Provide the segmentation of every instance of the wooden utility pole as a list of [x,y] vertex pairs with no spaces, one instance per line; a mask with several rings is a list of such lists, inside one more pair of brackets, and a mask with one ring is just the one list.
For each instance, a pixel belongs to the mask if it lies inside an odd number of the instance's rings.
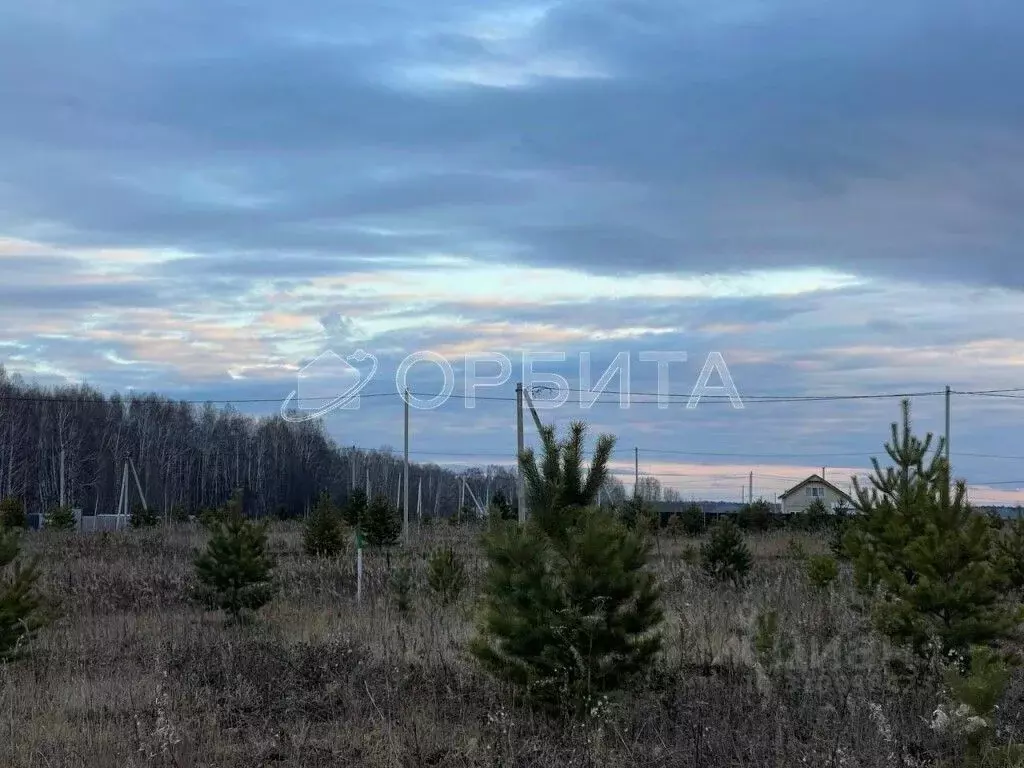
[[753,473],[751,470],[749,474],[748,489],[748,502],[753,504]]
[[638,447],[634,447],[634,497],[639,499],[639,468]]
[[403,503],[403,519],[405,539],[405,543],[408,544],[410,539],[409,520],[409,472],[410,468],[409,461],[409,416],[410,412],[408,387],[404,394],[404,448]]
[[950,437],[951,405],[951,389],[948,384],[945,389],[945,430],[944,451],[950,478],[952,477],[951,466]]
[[525,487],[523,472],[519,462],[524,450],[523,394],[523,386],[520,381],[516,387],[516,416],[517,438],[517,450],[516,457],[517,481],[518,520],[520,524],[526,523],[526,510]]

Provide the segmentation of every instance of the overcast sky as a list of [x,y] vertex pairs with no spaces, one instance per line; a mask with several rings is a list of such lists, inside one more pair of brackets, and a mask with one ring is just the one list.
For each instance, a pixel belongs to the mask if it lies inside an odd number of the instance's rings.
[[[395,369],[406,354],[429,349],[450,359],[462,393],[465,354],[505,354],[518,368],[471,410],[462,399],[412,416],[414,459],[499,463],[515,450],[514,391],[522,353],[564,353],[566,363],[537,363],[537,372],[561,372],[578,388],[580,353],[590,354],[594,382],[618,353],[629,356],[632,392],[657,391],[657,365],[640,361],[641,351],[686,351],[688,361],[671,365],[670,391],[689,395],[709,354],[720,353],[741,396],[865,394],[1024,387],[1024,132],[1024,6],[1018,2],[741,0],[567,0],[552,3],[384,0],[357,3],[110,0],[6,1],[0,31],[0,363],[44,385],[84,380],[106,391],[134,388],[194,399],[282,399],[295,389],[298,370],[325,350],[372,352],[380,365],[363,393],[395,391]],[[737,499],[751,470],[756,493],[772,496],[816,469],[842,485],[882,450],[897,399],[697,405],[607,402],[582,411],[576,403],[543,414],[561,424],[577,416],[619,436],[617,472],[629,482],[637,446],[641,467],[687,495]],[[977,501],[1024,500],[1024,397],[953,397],[953,463]],[[401,400],[383,395],[327,417],[329,431],[345,444],[402,446]],[[942,396],[914,400],[920,428],[942,431]],[[436,393],[443,383],[438,370],[420,365],[410,377],[413,389]],[[277,411],[270,402],[243,406],[256,414]]]

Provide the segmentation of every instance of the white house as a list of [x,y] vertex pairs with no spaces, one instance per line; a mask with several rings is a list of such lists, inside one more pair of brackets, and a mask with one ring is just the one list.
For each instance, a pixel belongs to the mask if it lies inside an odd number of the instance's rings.
[[821,500],[827,510],[832,514],[840,505],[852,511],[853,501],[850,496],[817,474],[813,474],[778,496],[782,515],[797,514],[804,512],[815,500]]

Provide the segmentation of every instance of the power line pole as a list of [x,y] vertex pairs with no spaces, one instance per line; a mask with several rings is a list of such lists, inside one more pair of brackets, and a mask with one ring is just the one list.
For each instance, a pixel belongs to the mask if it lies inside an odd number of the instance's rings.
[[948,470],[951,478],[950,430],[951,412],[951,389],[948,384],[945,388],[945,439],[944,443],[945,455]]
[[526,522],[526,508],[524,479],[522,469],[520,465],[520,458],[524,450],[523,396],[523,386],[520,381],[516,387],[516,414],[517,436],[517,453],[516,457],[517,479],[518,518],[521,525]]
[[403,518],[405,538],[405,543],[409,545],[410,534],[409,511],[409,473],[410,469],[409,458],[409,416],[410,412],[408,388],[405,388],[404,399],[404,464],[403,487],[403,510],[404,514]]
[[639,450],[638,447],[634,447],[635,472],[634,497],[639,498],[639,463],[638,454]]
[[751,470],[749,474],[748,489],[748,501],[752,504],[753,498],[753,473]]

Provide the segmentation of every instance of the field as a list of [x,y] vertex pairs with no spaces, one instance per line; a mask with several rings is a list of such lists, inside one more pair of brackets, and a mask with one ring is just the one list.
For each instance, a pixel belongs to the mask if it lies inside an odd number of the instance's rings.
[[[939,693],[924,686],[909,694],[898,687],[885,662],[891,653],[854,610],[848,572],[830,589],[810,585],[801,555],[828,551],[825,537],[776,532],[750,536],[755,562],[752,583],[743,591],[713,584],[685,554],[698,540],[660,537],[654,563],[664,589],[666,651],[657,671],[640,689],[596,707],[585,722],[565,725],[532,713],[518,703],[514,693],[483,674],[465,652],[483,565],[473,530],[443,526],[417,533],[410,560],[422,578],[424,552],[445,541],[454,543],[471,572],[471,585],[457,605],[441,609],[417,586],[411,613],[403,616],[395,607],[385,555],[367,556],[363,601],[356,605],[354,556],[319,562],[302,554],[299,524],[273,523],[270,542],[279,562],[280,592],[251,625],[233,626],[187,601],[193,552],[206,540],[202,528],[186,525],[114,534],[79,535],[44,532],[25,536],[24,552],[41,556],[45,570],[43,589],[63,602],[63,619],[40,636],[27,659],[0,669],[0,766],[218,766],[223,767],[298,766],[873,766],[926,765],[942,746],[927,725]],[[1004,740],[1019,731],[1024,687],[1015,679],[1004,702],[999,729]],[[770,611],[778,617],[776,632],[766,630]]]

